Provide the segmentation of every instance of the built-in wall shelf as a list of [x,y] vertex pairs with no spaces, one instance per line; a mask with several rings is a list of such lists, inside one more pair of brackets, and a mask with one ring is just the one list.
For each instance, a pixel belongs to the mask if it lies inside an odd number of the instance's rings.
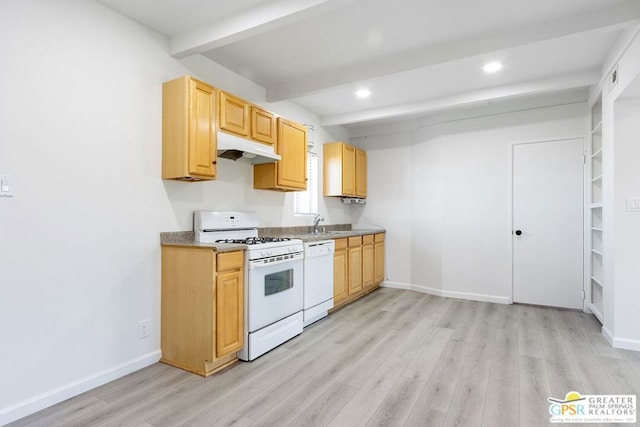
[[601,323],[604,321],[603,313],[604,283],[602,279],[604,272],[603,268],[605,255],[603,243],[603,182],[606,178],[603,171],[602,120],[602,100],[601,95],[591,106],[589,131],[589,165],[588,169],[590,182],[589,195],[589,226],[592,231],[588,233],[589,239],[589,250],[588,254],[590,283],[585,285],[589,294],[587,306],[591,310]]

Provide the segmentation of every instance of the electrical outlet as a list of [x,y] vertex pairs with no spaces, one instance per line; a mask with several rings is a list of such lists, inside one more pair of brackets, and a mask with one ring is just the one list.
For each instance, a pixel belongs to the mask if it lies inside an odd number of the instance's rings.
[[138,335],[139,339],[141,339],[148,338],[150,334],[150,327],[149,320],[144,320],[139,322],[138,329],[139,334]]

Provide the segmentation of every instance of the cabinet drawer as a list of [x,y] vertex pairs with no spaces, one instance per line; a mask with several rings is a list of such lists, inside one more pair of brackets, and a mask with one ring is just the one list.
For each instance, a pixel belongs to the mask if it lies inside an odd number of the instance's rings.
[[379,234],[375,234],[375,242],[384,242],[385,238],[385,233],[377,233]]
[[242,269],[243,265],[244,256],[242,251],[237,251],[235,252],[223,253],[217,254],[217,270],[218,272],[230,270],[235,270]]
[[350,248],[353,247],[357,247],[362,245],[362,237],[360,236],[357,236],[353,237],[349,237],[348,240],[348,245]]
[[362,237],[362,244],[364,245],[373,244],[374,242],[374,235],[365,235],[363,236]]
[[338,250],[347,248],[347,238],[342,238],[338,239],[335,239],[335,250]]

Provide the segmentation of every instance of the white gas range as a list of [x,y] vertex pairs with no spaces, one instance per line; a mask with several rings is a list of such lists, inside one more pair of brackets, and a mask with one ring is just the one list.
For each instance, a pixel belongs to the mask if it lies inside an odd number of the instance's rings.
[[202,242],[247,244],[245,252],[245,346],[238,354],[238,359],[250,361],[299,334],[303,331],[303,242],[297,239],[258,237],[258,220],[255,212],[233,211],[235,212],[198,211],[194,212],[194,228],[196,240]]

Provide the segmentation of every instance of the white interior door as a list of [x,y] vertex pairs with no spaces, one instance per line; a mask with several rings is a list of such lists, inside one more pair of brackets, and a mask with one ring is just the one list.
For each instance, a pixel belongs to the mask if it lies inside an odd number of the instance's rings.
[[513,145],[513,302],[579,309],[583,309],[583,163],[583,139],[563,140]]

